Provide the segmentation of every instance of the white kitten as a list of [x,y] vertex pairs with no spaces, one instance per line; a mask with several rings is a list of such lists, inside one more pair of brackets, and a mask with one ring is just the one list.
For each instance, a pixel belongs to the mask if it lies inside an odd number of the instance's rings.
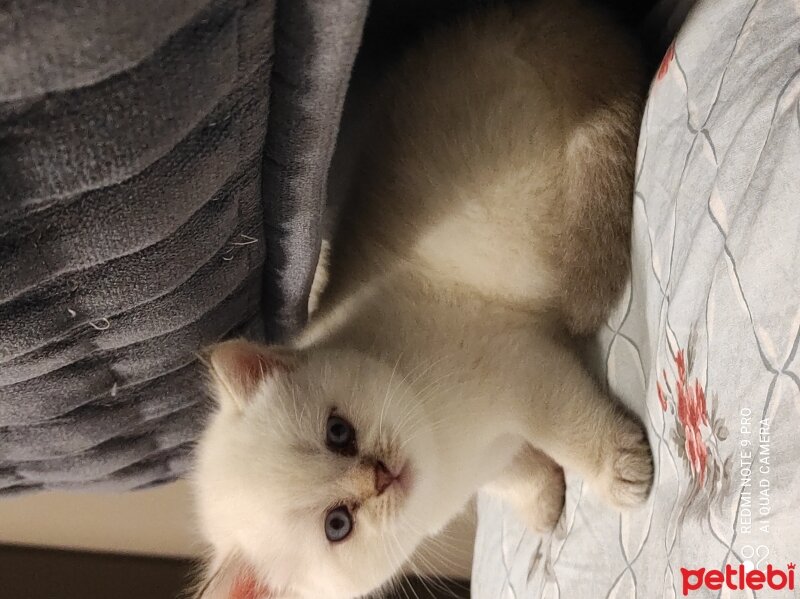
[[571,0],[559,0],[517,9],[497,8],[432,35],[398,65],[376,96],[360,179],[347,209],[331,261],[330,285],[308,330],[291,348],[269,348],[238,339],[213,347],[209,361],[219,407],[199,443],[194,481],[201,529],[214,550],[201,597],[235,599],[349,599],[367,594],[389,582],[423,539],[440,531],[482,485],[504,495],[531,527],[546,532],[558,519],[564,499],[563,467],[579,473],[613,505],[624,508],[644,501],[652,481],[652,457],[642,426],[601,391],[584,370],[569,345],[568,332],[588,333],[599,325],[623,283],[627,271],[632,172],[643,80],[636,52],[609,22]]

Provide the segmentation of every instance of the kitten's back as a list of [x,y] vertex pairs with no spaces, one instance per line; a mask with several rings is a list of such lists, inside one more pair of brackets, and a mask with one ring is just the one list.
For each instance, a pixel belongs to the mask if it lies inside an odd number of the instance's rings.
[[367,148],[362,181],[356,192],[357,208],[351,211],[361,235],[388,251],[383,259],[391,261],[398,255],[439,282],[467,285],[483,295],[532,310],[556,309],[575,332],[587,332],[598,325],[626,278],[635,148],[643,86],[638,50],[607,17],[574,0],[544,1],[527,6],[497,7],[433,33],[406,56],[374,101],[376,116]]

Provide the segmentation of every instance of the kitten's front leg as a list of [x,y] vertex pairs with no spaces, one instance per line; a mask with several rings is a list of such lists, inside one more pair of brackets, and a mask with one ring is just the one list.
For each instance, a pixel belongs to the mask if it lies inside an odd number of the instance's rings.
[[501,497],[511,505],[530,530],[542,533],[548,533],[555,527],[562,513],[565,496],[565,483],[563,469],[544,453],[527,444],[517,455],[510,466],[495,480],[486,486],[486,490]]
[[636,506],[647,499],[653,480],[653,466],[652,455],[645,430],[639,420],[622,406],[600,390],[572,352],[552,340],[541,338],[531,348],[531,353],[523,363],[527,364],[526,376],[528,387],[519,403],[524,430],[520,431],[533,445],[541,449],[566,469],[575,470],[614,506],[621,508]]

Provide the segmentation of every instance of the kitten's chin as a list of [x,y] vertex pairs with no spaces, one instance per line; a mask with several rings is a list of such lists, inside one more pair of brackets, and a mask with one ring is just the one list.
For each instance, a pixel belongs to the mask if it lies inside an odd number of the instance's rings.
[[404,497],[408,497],[413,491],[415,479],[414,476],[414,468],[409,459],[403,465],[399,473],[396,478],[396,482]]

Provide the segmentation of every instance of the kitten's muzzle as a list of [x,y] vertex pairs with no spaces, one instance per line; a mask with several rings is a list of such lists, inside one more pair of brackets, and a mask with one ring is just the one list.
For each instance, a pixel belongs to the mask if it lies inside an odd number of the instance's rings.
[[375,477],[375,489],[378,496],[384,493],[398,478],[398,476],[392,473],[382,461],[377,460],[374,467]]

